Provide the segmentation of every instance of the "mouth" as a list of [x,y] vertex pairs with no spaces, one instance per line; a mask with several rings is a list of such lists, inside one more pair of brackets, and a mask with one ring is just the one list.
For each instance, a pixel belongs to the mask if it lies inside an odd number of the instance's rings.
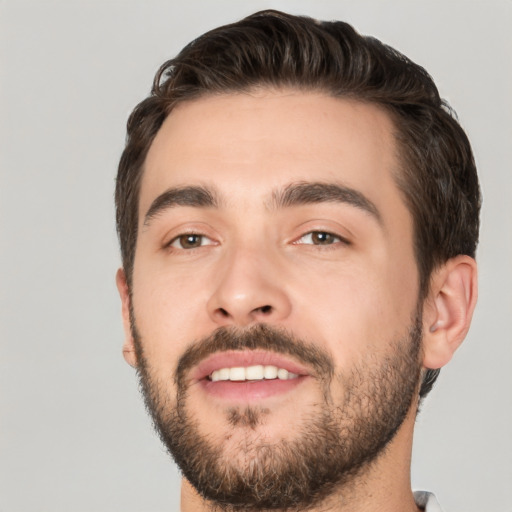
[[208,377],[212,382],[225,381],[233,381],[237,382],[248,381],[254,382],[264,380],[276,380],[274,379],[284,380],[297,379],[299,375],[288,371],[287,369],[271,365],[254,365],[247,367],[240,367],[222,368],[218,370],[214,370]]
[[250,402],[289,392],[301,384],[310,377],[310,372],[306,367],[281,354],[265,351],[249,350],[251,351],[231,351],[213,354],[199,365],[193,375],[193,380],[200,384],[204,392],[210,396],[233,402]]

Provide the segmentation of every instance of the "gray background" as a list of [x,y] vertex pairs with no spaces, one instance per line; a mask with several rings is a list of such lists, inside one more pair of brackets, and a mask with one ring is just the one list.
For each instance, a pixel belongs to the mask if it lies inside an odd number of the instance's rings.
[[512,316],[512,172],[512,108],[511,41],[512,3],[508,1],[259,1],[50,1],[0,0],[0,164],[0,256],[0,511],[152,512],[178,510],[179,476],[151,429],[139,396],[134,372],[121,359],[123,337],[114,274],[119,263],[112,201],[115,171],[123,145],[126,119],[133,106],[147,94],[155,69],[194,37],[209,29],[268,6],[327,19],[346,19],[362,32],[375,35],[425,66],[456,110],[474,145],[485,200],[479,256],[481,285],[480,301],[469,337],[441,378],[419,417],[414,452],[413,487],[435,490],[446,512],[512,511],[509,496],[512,479],[512,351],[510,320]]

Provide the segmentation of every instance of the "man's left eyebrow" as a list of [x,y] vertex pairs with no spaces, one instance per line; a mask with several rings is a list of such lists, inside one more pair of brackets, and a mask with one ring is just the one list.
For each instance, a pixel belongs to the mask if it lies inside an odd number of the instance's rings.
[[165,210],[178,206],[187,206],[199,208],[209,208],[218,206],[217,196],[214,190],[201,186],[182,186],[168,189],[157,197],[152,203],[144,217],[144,226],[148,226],[152,219]]
[[336,202],[345,203],[360,209],[374,217],[381,224],[382,220],[381,214],[374,203],[359,191],[349,187],[335,183],[309,182],[297,182],[289,185],[283,189],[273,192],[270,204],[271,208],[282,208],[310,204],[330,202]]

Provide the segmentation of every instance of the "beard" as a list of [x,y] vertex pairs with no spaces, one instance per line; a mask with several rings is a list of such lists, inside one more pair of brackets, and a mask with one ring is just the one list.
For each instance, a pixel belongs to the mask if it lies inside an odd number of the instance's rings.
[[[201,496],[209,501],[212,509],[226,511],[289,510],[307,510],[320,504],[335,492],[346,491],[383,452],[402,424],[417,393],[421,369],[420,361],[422,322],[418,313],[404,337],[393,342],[390,355],[379,358],[373,354],[364,355],[358,366],[336,373],[332,357],[317,346],[296,338],[285,331],[265,324],[259,324],[243,330],[229,327],[221,327],[209,336],[193,344],[180,358],[173,376],[177,390],[175,398],[170,396],[168,381],[156,377],[144,355],[142,340],[132,314],[132,330],[138,363],[138,373],[146,407],[152,418],[157,432],[183,474]],[[291,356],[313,368],[318,373],[322,395],[289,430],[289,438],[267,439],[257,430],[271,411],[259,406],[233,407],[225,410],[228,427],[224,439],[228,440],[236,429],[243,434],[233,450],[227,452],[225,442],[201,432],[200,423],[188,406],[188,385],[186,376],[189,370],[206,357],[219,350],[267,350]],[[334,380],[343,391],[343,399],[336,400],[331,391]]]

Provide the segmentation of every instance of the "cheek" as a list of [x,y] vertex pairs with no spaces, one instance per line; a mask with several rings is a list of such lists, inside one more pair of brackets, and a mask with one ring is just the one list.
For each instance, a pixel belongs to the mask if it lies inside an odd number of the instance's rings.
[[390,344],[405,333],[408,328],[415,311],[417,294],[417,284],[416,267],[405,259],[401,262],[388,258],[372,257],[363,265],[360,259],[356,264],[333,267],[327,271],[320,273],[310,270],[296,274],[293,291],[296,315],[301,327],[310,339],[323,339],[338,359],[341,366],[347,366],[348,361],[356,361],[364,352],[385,352]]
[[134,267],[132,302],[138,330],[142,338],[144,351],[147,359],[160,366],[164,366],[168,369],[170,364],[175,365],[179,357],[190,342],[205,334],[200,328],[199,311],[201,288],[199,284],[199,276],[187,279],[177,277],[168,271],[163,271],[154,265],[148,268]]

